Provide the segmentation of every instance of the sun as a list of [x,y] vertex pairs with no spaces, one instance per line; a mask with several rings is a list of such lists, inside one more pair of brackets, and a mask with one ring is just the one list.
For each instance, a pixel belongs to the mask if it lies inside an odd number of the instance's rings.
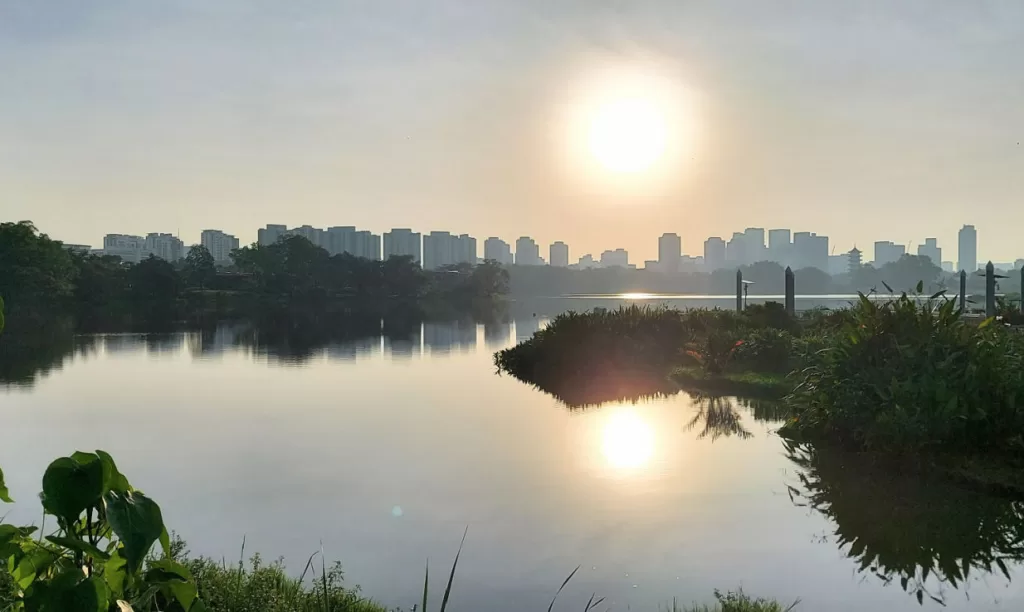
[[590,153],[601,166],[610,171],[620,173],[636,173],[650,169],[665,153],[668,130],[666,117],[654,100],[641,97],[620,97],[599,102],[588,120],[587,142]]

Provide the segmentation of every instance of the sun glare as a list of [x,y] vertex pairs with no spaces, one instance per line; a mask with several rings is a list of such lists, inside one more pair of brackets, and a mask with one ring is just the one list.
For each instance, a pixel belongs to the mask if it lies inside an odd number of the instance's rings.
[[664,155],[667,136],[667,124],[664,115],[652,100],[635,97],[624,97],[600,103],[590,118],[588,132],[588,146],[591,154],[605,168],[614,172],[633,173],[647,170]]
[[592,59],[589,64],[579,66],[576,73],[566,80],[566,96],[559,106],[559,129],[564,131],[567,168],[584,182],[638,193],[657,189],[669,181],[675,181],[685,169],[681,162],[691,159],[696,145],[697,119],[694,95],[680,80],[678,67],[670,68],[655,61],[619,59]]
[[634,410],[625,408],[610,414],[602,431],[602,453],[610,466],[617,469],[635,469],[645,466],[652,457],[654,450],[654,432],[650,425],[636,414]]

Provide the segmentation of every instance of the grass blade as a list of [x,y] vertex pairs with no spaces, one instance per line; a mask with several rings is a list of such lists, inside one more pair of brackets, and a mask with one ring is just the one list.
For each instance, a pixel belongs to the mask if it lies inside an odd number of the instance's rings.
[[312,562],[316,555],[319,554],[316,550],[309,558],[303,572],[300,576],[298,583],[299,586],[301,586],[305,576],[312,567]]
[[421,612],[427,612],[428,595],[429,575],[429,559],[428,557],[426,564],[424,584],[423,591],[422,601]]
[[468,525],[464,532],[464,534],[455,558],[453,564],[443,597],[440,612],[445,612],[450,596],[451,589],[458,562],[468,531]]
[[329,608],[327,576],[322,540],[321,543],[321,548],[320,552],[322,564],[322,575],[324,612],[330,612]]
[[246,537],[243,533],[243,540],[240,553],[239,566],[239,574],[237,584],[240,592],[244,573],[244,553],[246,541]]
[[547,612],[551,612],[559,594],[561,593],[564,588],[579,570],[581,566],[579,564],[569,575],[563,582],[557,591],[551,602],[548,607]]

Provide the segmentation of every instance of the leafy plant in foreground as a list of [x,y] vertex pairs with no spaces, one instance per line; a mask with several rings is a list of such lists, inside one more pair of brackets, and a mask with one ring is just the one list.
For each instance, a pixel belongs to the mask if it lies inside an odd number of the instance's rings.
[[[0,560],[5,561],[8,574],[15,590],[13,610],[31,612],[131,612],[136,611],[203,612],[207,609],[199,599],[195,581],[186,567],[170,558],[170,544],[159,506],[152,500],[132,487],[107,452],[79,453],[53,461],[43,475],[41,498],[45,516],[53,516],[59,528],[46,537],[33,537],[38,528],[0,524]],[[164,558],[144,563],[157,540],[163,545]],[[0,472],[0,500],[12,503]]]

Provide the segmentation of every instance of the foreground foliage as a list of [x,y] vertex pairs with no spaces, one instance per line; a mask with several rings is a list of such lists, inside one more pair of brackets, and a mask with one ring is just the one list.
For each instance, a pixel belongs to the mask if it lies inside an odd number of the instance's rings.
[[[0,524],[0,560],[5,561],[11,600],[7,609],[45,612],[119,612],[161,610],[168,612],[202,612],[207,609],[199,599],[196,584],[187,568],[169,558],[170,544],[159,506],[152,500],[132,487],[107,453],[78,453],[52,461],[43,476],[41,499],[45,515],[55,519],[58,529],[49,535],[33,537],[38,528]],[[150,550],[158,540],[166,555],[163,559],[146,562]],[[11,504],[11,499],[0,471],[0,500]]]
[[905,294],[895,299],[879,303],[864,296],[843,314],[843,319],[824,333],[815,347],[798,356],[802,363],[801,378],[788,400],[795,417],[784,426],[781,434],[794,438],[825,438],[855,447],[910,452],[920,450],[1015,455],[1024,451],[1024,338],[992,319],[976,325],[964,321],[952,301],[933,299],[920,304]]

